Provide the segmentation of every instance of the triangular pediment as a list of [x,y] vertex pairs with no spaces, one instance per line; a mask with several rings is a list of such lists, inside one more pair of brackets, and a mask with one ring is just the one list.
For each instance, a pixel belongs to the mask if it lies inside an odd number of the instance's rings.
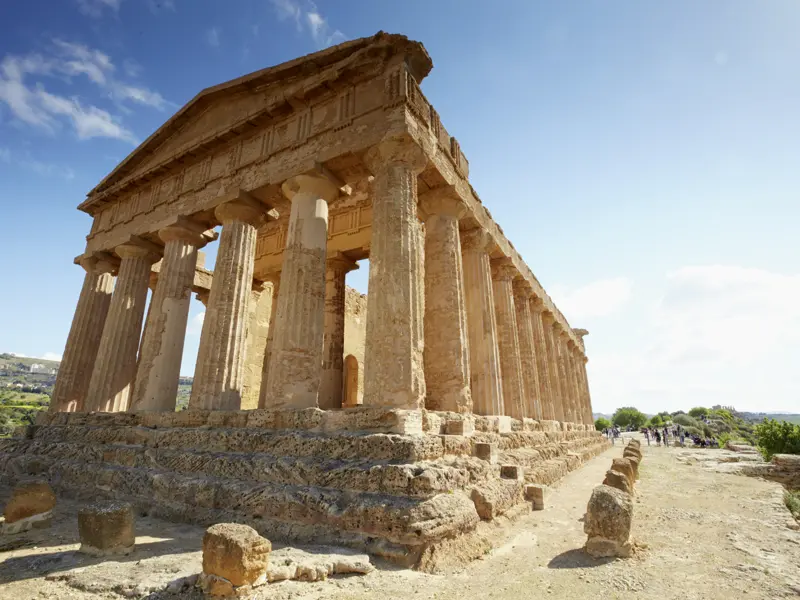
[[376,60],[384,62],[394,56],[403,55],[418,82],[425,77],[433,66],[422,44],[408,40],[405,36],[380,32],[374,36],[351,41],[205,89],[183,107],[137,148],[92,190],[80,208],[90,211],[93,197],[100,195],[118,184],[124,185],[187,155],[213,141],[234,136],[261,119],[267,120],[288,113],[308,99],[309,90],[325,89],[358,76],[359,70],[376,65]]

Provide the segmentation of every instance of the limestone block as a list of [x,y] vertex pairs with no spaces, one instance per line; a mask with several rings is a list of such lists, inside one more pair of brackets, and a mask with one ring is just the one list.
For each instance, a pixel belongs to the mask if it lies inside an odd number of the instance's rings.
[[81,544],[79,551],[83,553],[99,557],[129,554],[134,548],[135,542],[134,519],[132,508],[130,504],[122,502],[98,503],[80,509],[78,516],[79,533]]
[[603,484],[620,490],[629,494],[633,494],[633,489],[630,483],[628,476],[618,471],[611,469],[606,472]]
[[[254,586],[266,582],[266,573],[271,545],[269,541],[258,534],[255,529],[246,525],[230,523],[219,523],[208,528],[203,538],[203,575],[221,578],[236,587],[245,585]],[[216,586],[225,588],[224,583],[212,579]]]
[[600,485],[594,489],[588,504],[584,524],[584,531],[589,536],[584,550],[593,557],[622,557],[629,556],[631,552],[630,536],[633,514],[633,503],[630,494],[606,485]]
[[498,452],[496,444],[482,442],[474,443],[474,455],[478,458],[486,461],[492,464],[496,463],[498,459]]
[[512,507],[522,501],[523,486],[521,481],[511,481],[494,479],[473,488],[471,493],[471,497],[478,515],[483,520],[491,520],[504,513]]
[[545,499],[549,489],[546,485],[540,484],[527,484],[524,490],[526,500],[531,501],[533,505],[533,510],[543,510],[545,507]]
[[44,480],[36,479],[19,483],[14,489],[11,498],[5,507],[3,513],[6,523],[11,523],[34,516],[51,512],[56,503],[56,497],[50,485]]
[[623,457],[635,456],[640,462],[643,456],[641,450],[635,447],[631,446],[627,446],[623,451]]
[[495,433],[510,433],[512,430],[512,421],[511,417],[505,416],[481,416],[476,418],[476,429],[483,431]]
[[502,465],[500,471],[500,475],[502,479],[507,479],[520,481],[524,479],[524,468],[520,466],[516,465]]
[[628,444],[628,446],[632,446],[638,449],[641,447],[641,441],[637,439],[631,439]]
[[631,460],[627,458],[614,458],[612,462],[611,470],[613,470],[624,474],[628,479],[632,490],[635,483],[636,477],[633,464]]
[[642,459],[631,453],[632,454],[624,454],[622,458],[629,460],[633,471],[634,481],[639,479],[639,465]]
[[467,419],[455,419],[453,420],[448,420],[445,425],[445,431],[447,435],[454,435],[469,436],[473,434],[475,429],[474,421]]
[[321,411],[322,419],[320,430],[325,432],[344,431],[364,431],[399,434],[404,435],[419,435],[423,433],[423,419],[421,410],[408,410],[377,406],[364,406],[340,411]]

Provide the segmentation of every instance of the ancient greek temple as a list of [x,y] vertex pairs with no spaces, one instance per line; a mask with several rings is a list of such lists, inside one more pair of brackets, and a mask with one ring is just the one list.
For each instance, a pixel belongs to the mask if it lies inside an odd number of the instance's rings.
[[[363,445],[351,460],[395,460],[409,468],[421,461],[442,461],[442,474],[412,493],[408,486],[393,491],[389,483],[321,483],[306,469],[308,487],[437,499],[459,488],[469,500],[464,519],[486,519],[468,477],[452,476],[454,456],[495,465],[498,459],[532,467],[520,481],[549,483],[605,447],[594,433],[582,329],[572,329],[470,185],[468,159],[419,88],[433,65],[423,45],[401,36],[381,33],[340,45],[203,90],[138,147],[90,192],[79,208],[93,218],[84,253],[75,260],[86,272],[48,415],[18,443],[85,444],[79,458],[52,450],[47,468],[68,488],[70,479],[91,483],[99,460],[114,479],[127,469],[181,478],[186,468],[144,465],[139,458],[108,459],[135,447],[188,452],[222,451],[272,457],[296,454],[295,450],[265,449],[262,429],[277,437],[290,430],[318,434],[340,459],[355,435]],[[195,298],[206,306],[188,411],[174,412],[190,304]],[[364,326],[344,335],[353,307],[347,300],[345,276],[366,258],[370,261],[366,306],[357,307]],[[397,434],[417,449],[401,456],[382,454],[378,440]],[[209,428],[248,430],[249,442],[211,442]],[[368,517],[355,524],[328,524],[339,535],[369,535]],[[280,487],[281,476],[252,473],[235,479]],[[207,510],[234,510],[218,498],[208,506],[188,495],[184,505]],[[149,480],[127,496],[158,498],[158,484]],[[408,547],[432,547],[427,534],[391,541]],[[204,245],[219,244],[213,272],[204,268]],[[91,453],[89,444],[112,445],[115,453]],[[178,430],[195,432],[193,440],[177,442]],[[422,451],[419,439],[429,439],[439,450]],[[499,465],[486,472],[487,481],[501,478]],[[536,475],[534,453],[549,468]],[[26,452],[14,446],[18,472]],[[238,509],[240,519],[252,518],[255,509]],[[226,479],[207,465],[202,475]],[[270,517],[282,523],[297,521],[284,514]],[[436,534],[449,540],[454,530]]]

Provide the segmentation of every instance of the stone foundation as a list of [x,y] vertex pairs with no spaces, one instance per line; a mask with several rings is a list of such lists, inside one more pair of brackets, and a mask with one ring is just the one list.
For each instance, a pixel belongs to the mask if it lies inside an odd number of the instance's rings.
[[[608,447],[607,439],[584,426],[547,421],[502,419],[440,412],[358,408],[336,411],[312,409],[155,413],[46,413],[19,438],[0,440],[0,478],[10,483],[31,475],[46,478],[59,494],[95,501],[97,497],[131,502],[138,510],[171,520],[208,526],[221,522],[245,523],[273,541],[345,545],[409,566],[433,569],[431,557],[473,535],[481,523],[524,513],[532,509],[525,497],[525,484],[552,484]],[[501,469],[519,465],[520,479],[501,478]],[[485,460],[476,455],[489,444],[497,460]],[[448,435],[443,432],[459,430],[468,435]],[[453,421],[467,421],[457,428]]]

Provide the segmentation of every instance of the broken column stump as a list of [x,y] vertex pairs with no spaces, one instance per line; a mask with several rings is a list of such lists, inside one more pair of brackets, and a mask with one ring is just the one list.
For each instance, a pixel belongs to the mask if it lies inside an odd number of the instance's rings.
[[99,502],[79,509],[78,518],[79,533],[81,544],[79,551],[89,555],[98,557],[126,555],[133,551],[135,543],[134,517],[131,504],[123,502]]
[[545,497],[548,490],[548,486],[541,484],[529,484],[525,486],[525,498],[532,503],[533,510],[544,510],[545,506]]
[[25,531],[35,527],[42,528],[50,526],[52,519],[52,511],[56,503],[56,496],[47,481],[39,479],[20,482],[14,489],[11,497],[4,509],[3,520],[0,524],[0,534],[10,534]]
[[220,523],[208,528],[203,539],[203,571],[199,583],[205,592],[214,596],[230,596],[244,591],[248,588],[256,587],[267,582],[267,568],[271,542],[259,535],[255,529],[246,525],[230,523]]
[[584,530],[588,537],[584,550],[590,555],[597,558],[608,557],[625,557],[630,556],[632,549],[630,537],[633,513],[632,495],[607,485],[600,485],[594,489],[588,504],[584,522]]

